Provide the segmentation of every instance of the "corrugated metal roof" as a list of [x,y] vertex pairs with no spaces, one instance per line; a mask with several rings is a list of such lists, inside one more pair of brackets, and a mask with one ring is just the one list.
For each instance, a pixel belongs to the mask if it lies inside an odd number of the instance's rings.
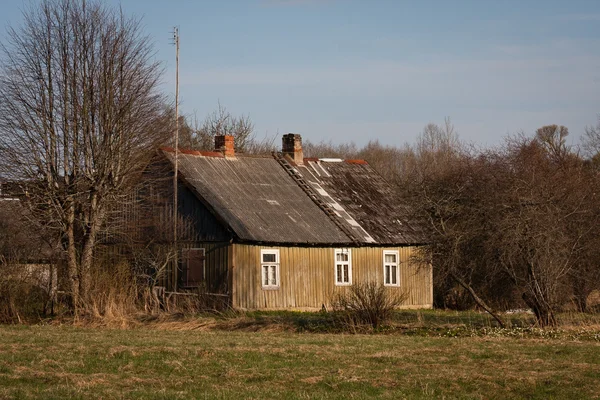
[[[391,185],[365,162],[361,160],[326,160],[306,159],[304,166],[294,166],[294,172],[287,172],[280,158],[237,155],[234,159],[223,157],[221,153],[187,152],[179,154],[179,172],[188,185],[235,233],[241,240],[268,243],[313,244],[347,244],[384,245],[421,244],[426,242],[422,221],[415,220],[415,214],[396,194]],[[164,152],[173,163],[174,157],[170,150]],[[317,196],[319,200],[311,199],[311,195]],[[306,182],[310,187],[307,193]]]
[[[179,154],[179,171],[186,182],[218,215],[235,233],[241,240],[272,243],[319,244],[343,244],[352,242],[304,192],[273,157],[255,157],[239,156],[235,158],[227,158],[201,155],[201,153]],[[173,162],[173,153],[164,151],[168,158]]]
[[342,162],[323,159],[307,161],[304,166],[297,166],[298,170],[305,180],[309,182],[324,201],[337,211],[340,218],[366,243],[389,244],[420,244],[426,242],[423,228],[424,224],[415,218],[415,214],[408,205],[404,203],[394,191],[391,185],[386,181],[366,162],[359,160]]

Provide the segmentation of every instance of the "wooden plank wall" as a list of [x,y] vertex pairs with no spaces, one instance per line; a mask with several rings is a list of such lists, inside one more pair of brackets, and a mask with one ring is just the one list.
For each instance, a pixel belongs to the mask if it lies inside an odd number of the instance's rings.
[[182,246],[182,248],[201,248],[205,249],[206,288],[209,293],[228,293],[229,291],[228,273],[229,259],[230,257],[229,252],[230,242],[206,242],[204,243],[195,243]]
[[[320,309],[324,303],[329,308],[331,297],[335,290],[346,290],[346,288],[334,285],[334,248],[278,247],[234,244],[232,260],[232,304],[234,308],[247,309],[290,309],[309,310]],[[352,267],[353,283],[370,281],[383,282],[383,250],[398,250],[400,257],[400,287],[389,287],[388,290],[408,290],[408,298],[403,306],[407,308],[432,308],[433,299],[431,266],[419,266],[409,261],[414,247],[362,247],[352,249]],[[280,250],[280,288],[275,290],[264,290],[261,286],[260,251],[267,248]]]

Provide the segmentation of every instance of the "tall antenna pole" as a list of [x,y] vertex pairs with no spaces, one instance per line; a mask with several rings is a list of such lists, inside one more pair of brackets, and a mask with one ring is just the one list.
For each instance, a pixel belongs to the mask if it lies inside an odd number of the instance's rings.
[[175,157],[173,183],[173,243],[175,251],[175,263],[173,282],[173,290],[177,292],[177,279],[178,261],[177,238],[178,205],[178,161],[179,129],[179,115],[178,111],[179,95],[179,28],[174,26],[173,31],[173,43],[176,47],[176,80],[175,103],[175,130],[174,147]]

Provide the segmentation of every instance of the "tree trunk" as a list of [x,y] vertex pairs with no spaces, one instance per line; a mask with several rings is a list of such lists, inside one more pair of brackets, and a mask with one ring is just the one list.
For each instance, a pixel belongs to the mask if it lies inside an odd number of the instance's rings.
[[[91,283],[91,275],[90,277],[93,261],[93,254],[96,243],[96,240],[98,232],[102,223],[103,217],[101,210],[97,209],[93,209],[91,212],[91,216],[88,229],[82,251],[81,260],[79,267],[80,283],[79,281],[80,296],[84,303],[89,305],[89,295]],[[97,204],[94,200],[93,205]]]
[[548,300],[550,296],[546,287],[538,278],[534,263],[528,263],[527,268],[527,281],[526,292],[523,293],[522,297],[525,302],[532,310],[536,316],[537,322],[540,327],[553,327],[557,325],[557,322],[554,315],[551,304]]
[[533,295],[525,291],[522,296],[522,297],[525,302],[532,310],[536,316],[536,320],[539,326],[543,328],[546,327],[555,327],[557,324],[552,308],[543,302],[541,302]]
[[77,252],[76,248],[75,237],[74,216],[75,212],[73,203],[69,207],[66,230],[67,232],[67,264],[69,284],[69,288],[71,300],[71,307],[76,320],[79,316],[81,302],[80,293],[80,278],[78,268]]
[[476,303],[495,319],[502,328],[506,326],[504,322],[497,313],[494,312],[491,307],[488,306],[483,299],[482,299],[477,295],[472,287],[457,275],[453,272],[449,273],[455,281],[469,292],[472,297]]
[[573,290],[573,298],[575,302],[578,311],[584,313],[588,311],[587,302],[587,298],[591,291],[587,289],[585,279],[581,279],[577,277],[572,284]]
[[574,298],[577,308],[577,310],[582,313],[586,313],[588,311],[587,302],[587,295],[583,294],[576,294],[575,293]]

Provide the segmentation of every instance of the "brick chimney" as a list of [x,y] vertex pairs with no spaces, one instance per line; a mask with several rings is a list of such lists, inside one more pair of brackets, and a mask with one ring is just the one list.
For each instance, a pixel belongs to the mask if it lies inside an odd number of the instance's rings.
[[214,137],[215,143],[215,151],[219,151],[223,153],[225,157],[235,157],[234,142],[234,137],[230,135],[217,135]]
[[297,165],[303,165],[303,159],[302,140],[301,135],[290,133],[282,136],[282,153],[289,156],[293,161]]

